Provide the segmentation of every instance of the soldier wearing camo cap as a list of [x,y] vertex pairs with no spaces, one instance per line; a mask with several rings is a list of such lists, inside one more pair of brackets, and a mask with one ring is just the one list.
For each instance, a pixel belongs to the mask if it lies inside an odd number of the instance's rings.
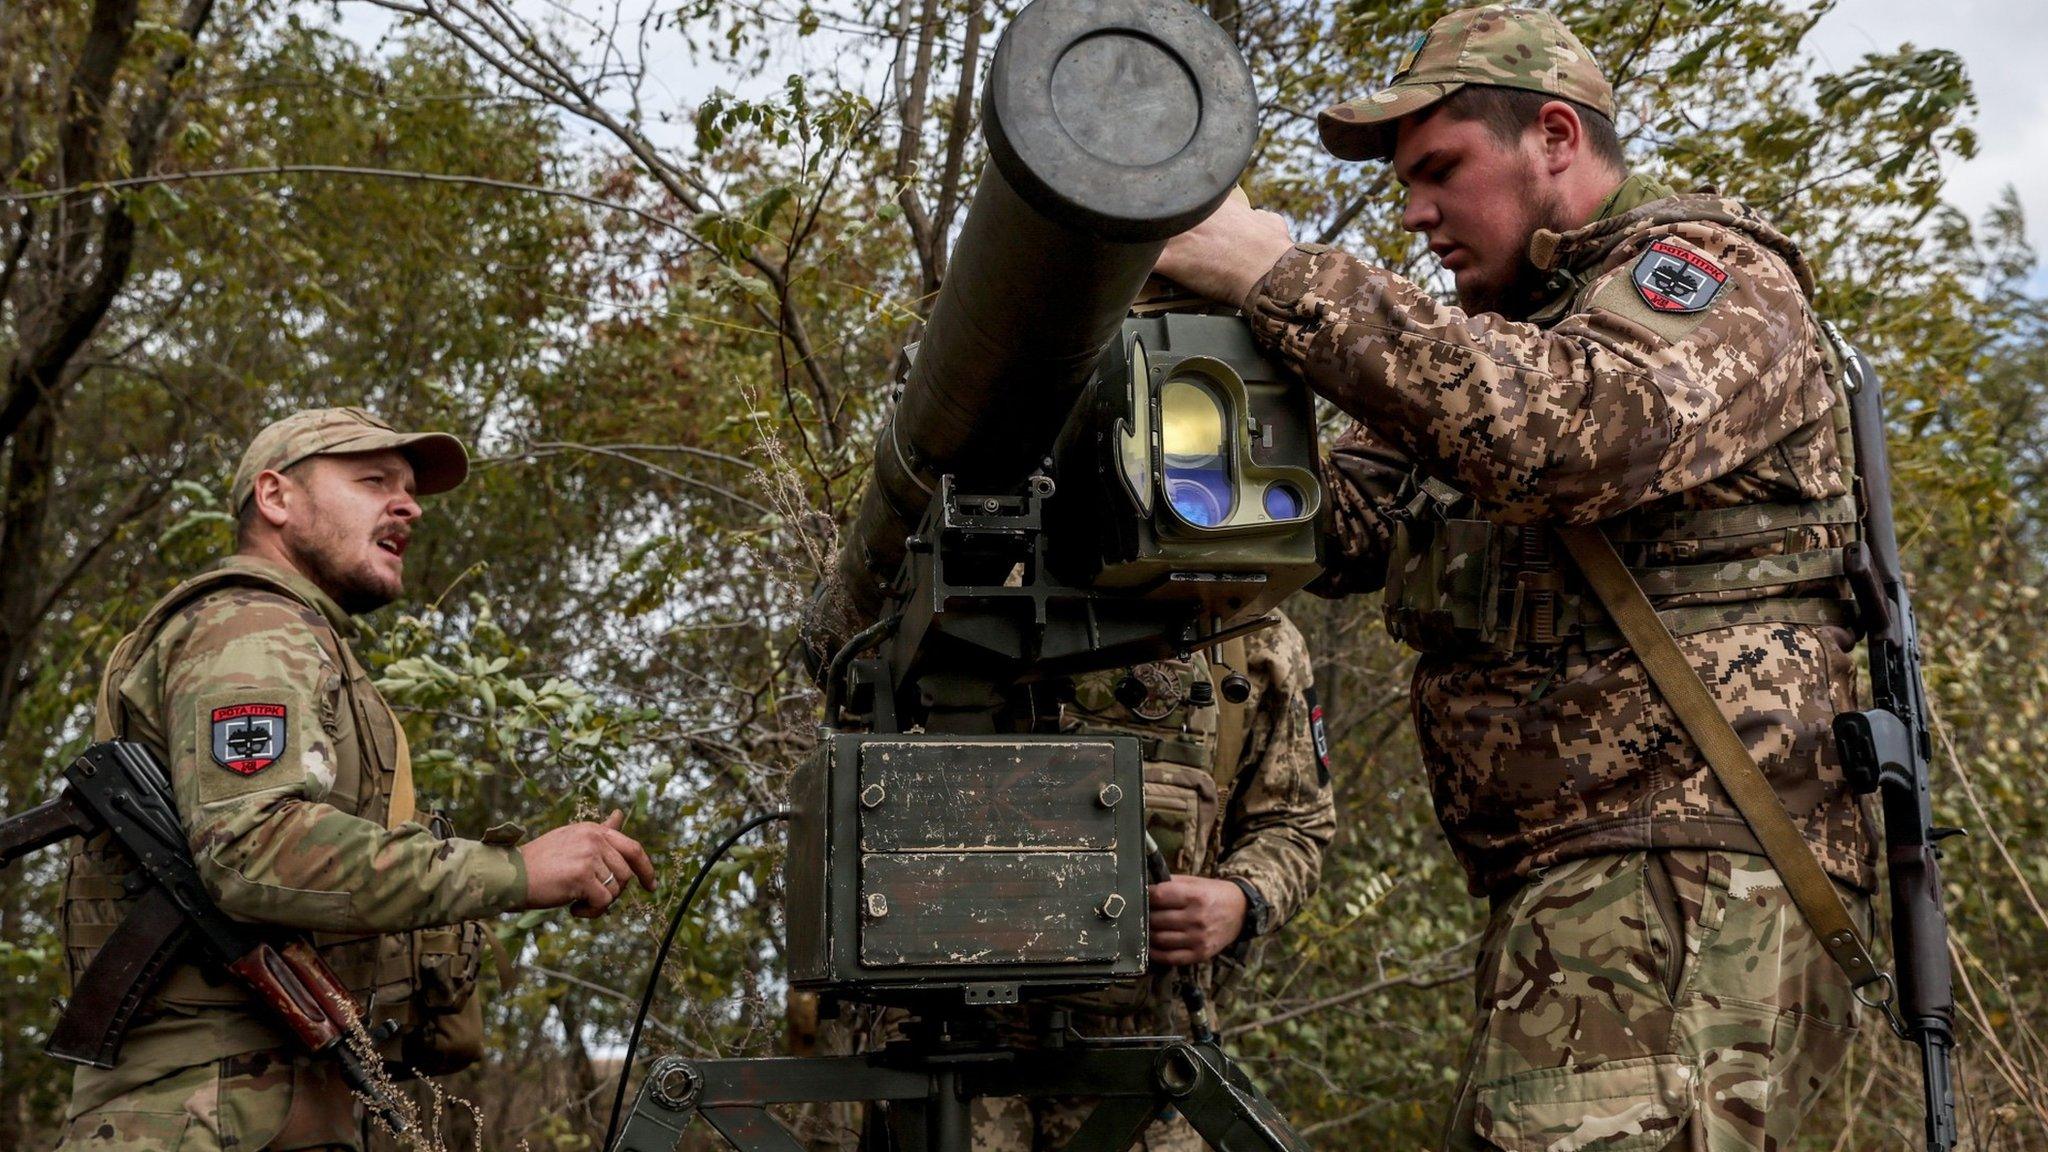
[[1407,50],[1387,87],[1321,113],[1321,138],[1339,158],[1387,161],[1406,192],[1403,226],[1423,234],[1456,283],[1456,308],[1387,270],[1325,246],[1292,243],[1285,222],[1235,196],[1208,221],[1168,244],[1156,270],[1190,288],[1244,308],[1260,342],[1356,420],[1325,460],[1333,515],[1325,595],[1385,589],[1389,631],[1420,650],[1412,702],[1439,818],[1475,892],[1494,906],[1478,967],[1475,1029],[1445,1144],[1451,1149],[1781,1148],[1844,1057],[1854,1029],[1850,992],[1731,799],[1560,541],[1567,526],[1598,525],[1790,814],[1797,834],[1856,910],[1876,880],[1869,815],[1847,786],[1828,731],[1834,714],[1854,706],[1853,615],[1841,574],[1856,515],[1839,360],[1811,311],[1812,272],[1797,247],[1748,205],[1708,194],[1681,195],[1629,167],[1614,130],[1614,94],[1584,45],[1547,12],[1493,6],[1447,14]]
[[[483,931],[474,918],[574,904],[578,915],[601,915],[633,877],[651,890],[656,875],[643,849],[611,820],[567,825],[517,847],[518,829],[501,825],[481,842],[452,838],[416,810],[406,736],[351,648],[353,618],[401,594],[405,555],[422,512],[416,498],[458,486],[469,467],[462,443],[443,433],[401,433],[359,408],[304,411],[269,425],[252,441],[229,490],[238,521],[238,553],[165,595],[115,650],[101,683],[94,738],[140,741],[167,765],[195,864],[219,908],[236,918],[304,931],[360,1002],[371,1026],[395,1022],[386,1055],[436,1074],[480,1055],[480,1022],[474,990]],[[361,1119],[337,1068],[299,1051],[234,985],[188,963],[172,969],[137,1016],[113,1069],[78,1069],[61,1149],[203,1152],[361,1148]],[[101,835],[74,850],[65,880],[62,935],[74,985],[135,904],[126,857]]]

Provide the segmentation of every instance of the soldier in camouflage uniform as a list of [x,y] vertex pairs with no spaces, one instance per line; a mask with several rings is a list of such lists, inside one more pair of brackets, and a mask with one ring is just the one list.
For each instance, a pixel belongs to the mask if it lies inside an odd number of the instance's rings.
[[[101,685],[94,737],[142,742],[167,765],[195,864],[219,908],[241,919],[304,931],[366,1011],[366,1024],[392,1020],[403,1028],[386,1053],[436,1070],[475,1059],[481,1041],[473,991],[482,931],[473,918],[574,903],[580,915],[600,915],[632,875],[651,889],[655,875],[644,851],[611,820],[563,826],[517,848],[518,829],[501,825],[481,842],[441,837],[417,816],[406,737],[351,649],[352,615],[384,604],[401,591],[404,553],[421,511],[415,497],[454,488],[468,471],[461,442],[440,433],[402,435],[358,408],[303,411],[263,429],[240,462],[229,497],[239,516],[238,554],[166,595],[115,651]],[[360,1148],[362,1123],[336,1067],[297,1050],[236,985],[190,963],[173,967],[136,1017],[114,1069],[78,1069],[61,1148],[66,1152],[244,1152]],[[61,932],[74,984],[134,904],[125,856],[102,834],[73,851],[65,884]]]
[[[1089,996],[1020,1006],[1010,1014],[1007,1040],[1035,1044],[1051,1011],[1065,1010],[1072,1030],[1090,1036],[1186,1035],[1191,1028],[1177,982],[1188,977],[1201,983],[1212,1007],[1238,973],[1255,941],[1279,929],[1316,891],[1324,849],[1335,831],[1335,808],[1307,648],[1299,630],[1282,614],[1279,624],[1223,646],[1221,669],[1202,655],[1079,678],[1062,730],[1078,733],[1138,736],[1143,746],[1147,830],[1166,857],[1173,879],[1150,888],[1151,972],[1142,979]],[[1063,1146],[1084,1121],[1093,1102],[986,1097],[976,1101],[975,1145],[986,1152],[1046,1152]],[[1150,1152],[1199,1152],[1207,1146],[1176,1112],[1156,1119],[1143,1131],[1140,1146]],[[1248,678],[1252,692],[1240,703],[1230,703],[1220,684],[1231,671]]]
[[1613,93],[1582,44],[1550,14],[1493,6],[1446,15],[1408,50],[1389,87],[1321,114],[1323,141],[1340,158],[1389,160],[1409,195],[1403,225],[1424,233],[1457,282],[1458,308],[1389,271],[1321,245],[1293,245],[1284,222],[1237,197],[1163,253],[1160,273],[1246,310],[1260,342],[1355,420],[1325,462],[1333,516],[1327,595],[1386,588],[1389,631],[1421,650],[1411,700],[1439,817],[1476,893],[1494,906],[1478,969],[1475,1026],[1446,1147],[1573,1150],[1780,1148],[1843,1058],[1853,1032],[1852,997],[1729,798],[1557,542],[1554,525],[1599,523],[1853,908],[1864,910],[1876,875],[1868,813],[1848,789],[1828,731],[1834,713],[1854,706],[1853,622],[1840,572],[1855,523],[1840,367],[1811,310],[1812,272],[1794,244],[1745,204],[1707,194],[1682,195],[1628,169],[1613,131]]
[[[1092,1036],[1187,1035],[1191,1027],[1178,985],[1184,977],[1198,980],[1213,1008],[1256,946],[1294,915],[1317,888],[1322,855],[1335,830],[1335,807],[1306,643],[1284,614],[1277,625],[1223,645],[1221,667],[1213,667],[1205,654],[1080,677],[1062,719],[1063,732],[1136,736],[1142,743],[1148,833],[1164,855],[1173,879],[1151,887],[1151,972],[1144,978],[1094,994],[1029,1003],[1005,1010],[997,1022],[1003,1041],[1021,1046],[1038,1045],[1057,1011],[1074,1032]],[[1090,1100],[984,1098],[975,1100],[974,1145],[985,1152],[1043,1152],[1063,1146],[1094,1107]],[[1169,1112],[1145,1127],[1140,1145],[1150,1152],[1198,1152],[1206,1146],[1183,1117]],[[833,1048],[859,1049],[899,1036],[902,1012],[883,1011],[870,1036],[833,1035]],[[818,1134],[810,1144],[821,1152],[845,1147],[845,1130]],[[1233,703],[1223,683],[1233,671],[1249,681],[1250,694]]]

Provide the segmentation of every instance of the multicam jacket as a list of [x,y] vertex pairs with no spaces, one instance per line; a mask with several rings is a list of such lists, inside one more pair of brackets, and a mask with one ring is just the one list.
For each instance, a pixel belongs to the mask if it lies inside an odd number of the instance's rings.
[[[1287,253],[1256,287],[1246,307],[1261,344],[1296,368],[1317,391],[1357,420],[1325,460],[1333,526],[1328,573],[1316,590],[1328,595],[1379,589],[1418,485],[1464,496],[1466,518],[1506,530],[1499,540],[1547,550],[1546,523],[1603,522],[1633,565],[1782,558],[1840,548],[1854,528],[1840,515],[1850,484],[1835,433],[1837,394],[1824,337],[1810,311],[1811,270],[1793,244],[1744,204],[1708,195],[1677,195],[1633,177],[1597,221],[1568,233],[1538,232],[1530,257],[1553,274],[1551,298],[1526,322],[1458,311],[1394,274],[1316,245]],[[1759,851],[1755,839],[1629,650],[1580,637],[1549,647],[1426,651],[1416,669],[1411,702],[1439,817],[1476,893],[1501,892],[1540,867],[1573,857],[1656,846]],[[1835,712],[1854,706],[1853,632],[1818,603],[1841,595],[1825,571],[1793,566],[1782,584],[1729,591],[1673,586],[1657,605],[1697,608],[1679,641],[1832,875],[1867,890],[1875,880],[1869,816],[1847,787],[1828,729]],[[1660,522],[1719,523],[1719,538],[1673,545],[1645,528]],[[1792,528],[1751,513],[1764,507],[1806,509]],[[1783,608],[1757,620],[1738,603],[1762,597]]]
[[[239,557],[170,593],[117,650],[102,686],[95,737],[138,740],[166,763],[198,871],[219,908],[237,918],[309,931],[344,984],[364,1001],[409,997],[428,934],[408,932],[516,909],[523,906],[527,879],[519,853],[506,846],[436,837],[424,823],[390,817],[403,734],[346,642],[356,625],[333,601],[302,576],[258,560]],[[74,1116],[178,1069],[285,1044],[284,1035],[254,1010],[242,990],[189,964],[173,968],[129,1033],[116,1069],[78,1069],[70,1114]],[[121,852],[98,836],[73,852],[66,881],[62,931],[74,983],[134,901],[121,882],[130,868]]]
[[[1065,731],[1137,736],[1143,745],[1147,826],[1175,874],[1243,879],[1272,906],[1276,927],[1291,918],[1317,889],[1323,853],[1336,829],[1332,783],[1315,741],[1311,663],[1305,640],[1284,614],[1277,625],[1246,636],[1241,658],[1227,645],[1225,659],[1240,658],[1253,692],[1243,703],[1192,707],[1186,702],[1194,681],[1212,676],[1206,656],[1081,677],[1066,715]],[[1137,1030],[1184,1028],[1168,1019],[1179,1006],[1172,1000],[1170,972],[1155,970],[1152,977],[1086,1000],[1087,1005],[1125,1012],[1152,1008],[1152,1020],[1131,1022]],[[1115,699],[1114,682],[1127,674],[1147,689],[1144,700],[1130,706]]]

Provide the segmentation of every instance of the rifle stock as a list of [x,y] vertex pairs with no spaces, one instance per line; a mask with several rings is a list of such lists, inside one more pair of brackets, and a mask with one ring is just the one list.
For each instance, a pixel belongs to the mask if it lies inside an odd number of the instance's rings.
[[160,890],[151,889],[141,899],[103,945],[67,1003],[45,1046],[46,1053],[59,1059],[100,1068],[113,1068],[132,1020],[189,942],[190,926],[182,911]]
[[65,789],[60,797],[0,825],[0,866],[31,850],[74,836],[107,832],[135,864],[148,889],[97,953],[57,1024],[45,1051],[57,1058],[102,1068],[113,1068],[130,1025],[172,967],[183,959],[197,959],[234,975],[272,1018],[313,1054],[336,1060],[350,1086],[387,1127],[402,1135],[412,1125],[391,1084],[348,1047],[347,1033],[359,1026],[359,1009],[326,964],[301,938],[274,945],[261,929],[229,917],[213,904],[190,857],[173,804],[168,776],[145,746],[111,740],[91,746],[64,771]]

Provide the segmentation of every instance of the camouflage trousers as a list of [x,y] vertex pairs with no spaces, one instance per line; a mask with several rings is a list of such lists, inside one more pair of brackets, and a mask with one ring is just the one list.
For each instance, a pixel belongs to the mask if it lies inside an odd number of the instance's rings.
[[[1774,1150],[1788,1146],[1798,1124],[1844,1060],[1855,1030],[1848,982],[1822,949],[1768,862],[1760,856],[1711,850],[1667,850],[1574,859],[1544,870],[1496,908],[1483,943],[1476,979],[1476,1023],[1445,1144],[1449,1152],[1621,1152]],[[1843,890],[1854,914],[1868,916],[1868,900]]]
[[125,1093],[68,1121],[57,1152],[354,1152],[362,1148],[354,1101],[335,1064],[305,1055],[271,1050],[246,1054],[181,1070]]

